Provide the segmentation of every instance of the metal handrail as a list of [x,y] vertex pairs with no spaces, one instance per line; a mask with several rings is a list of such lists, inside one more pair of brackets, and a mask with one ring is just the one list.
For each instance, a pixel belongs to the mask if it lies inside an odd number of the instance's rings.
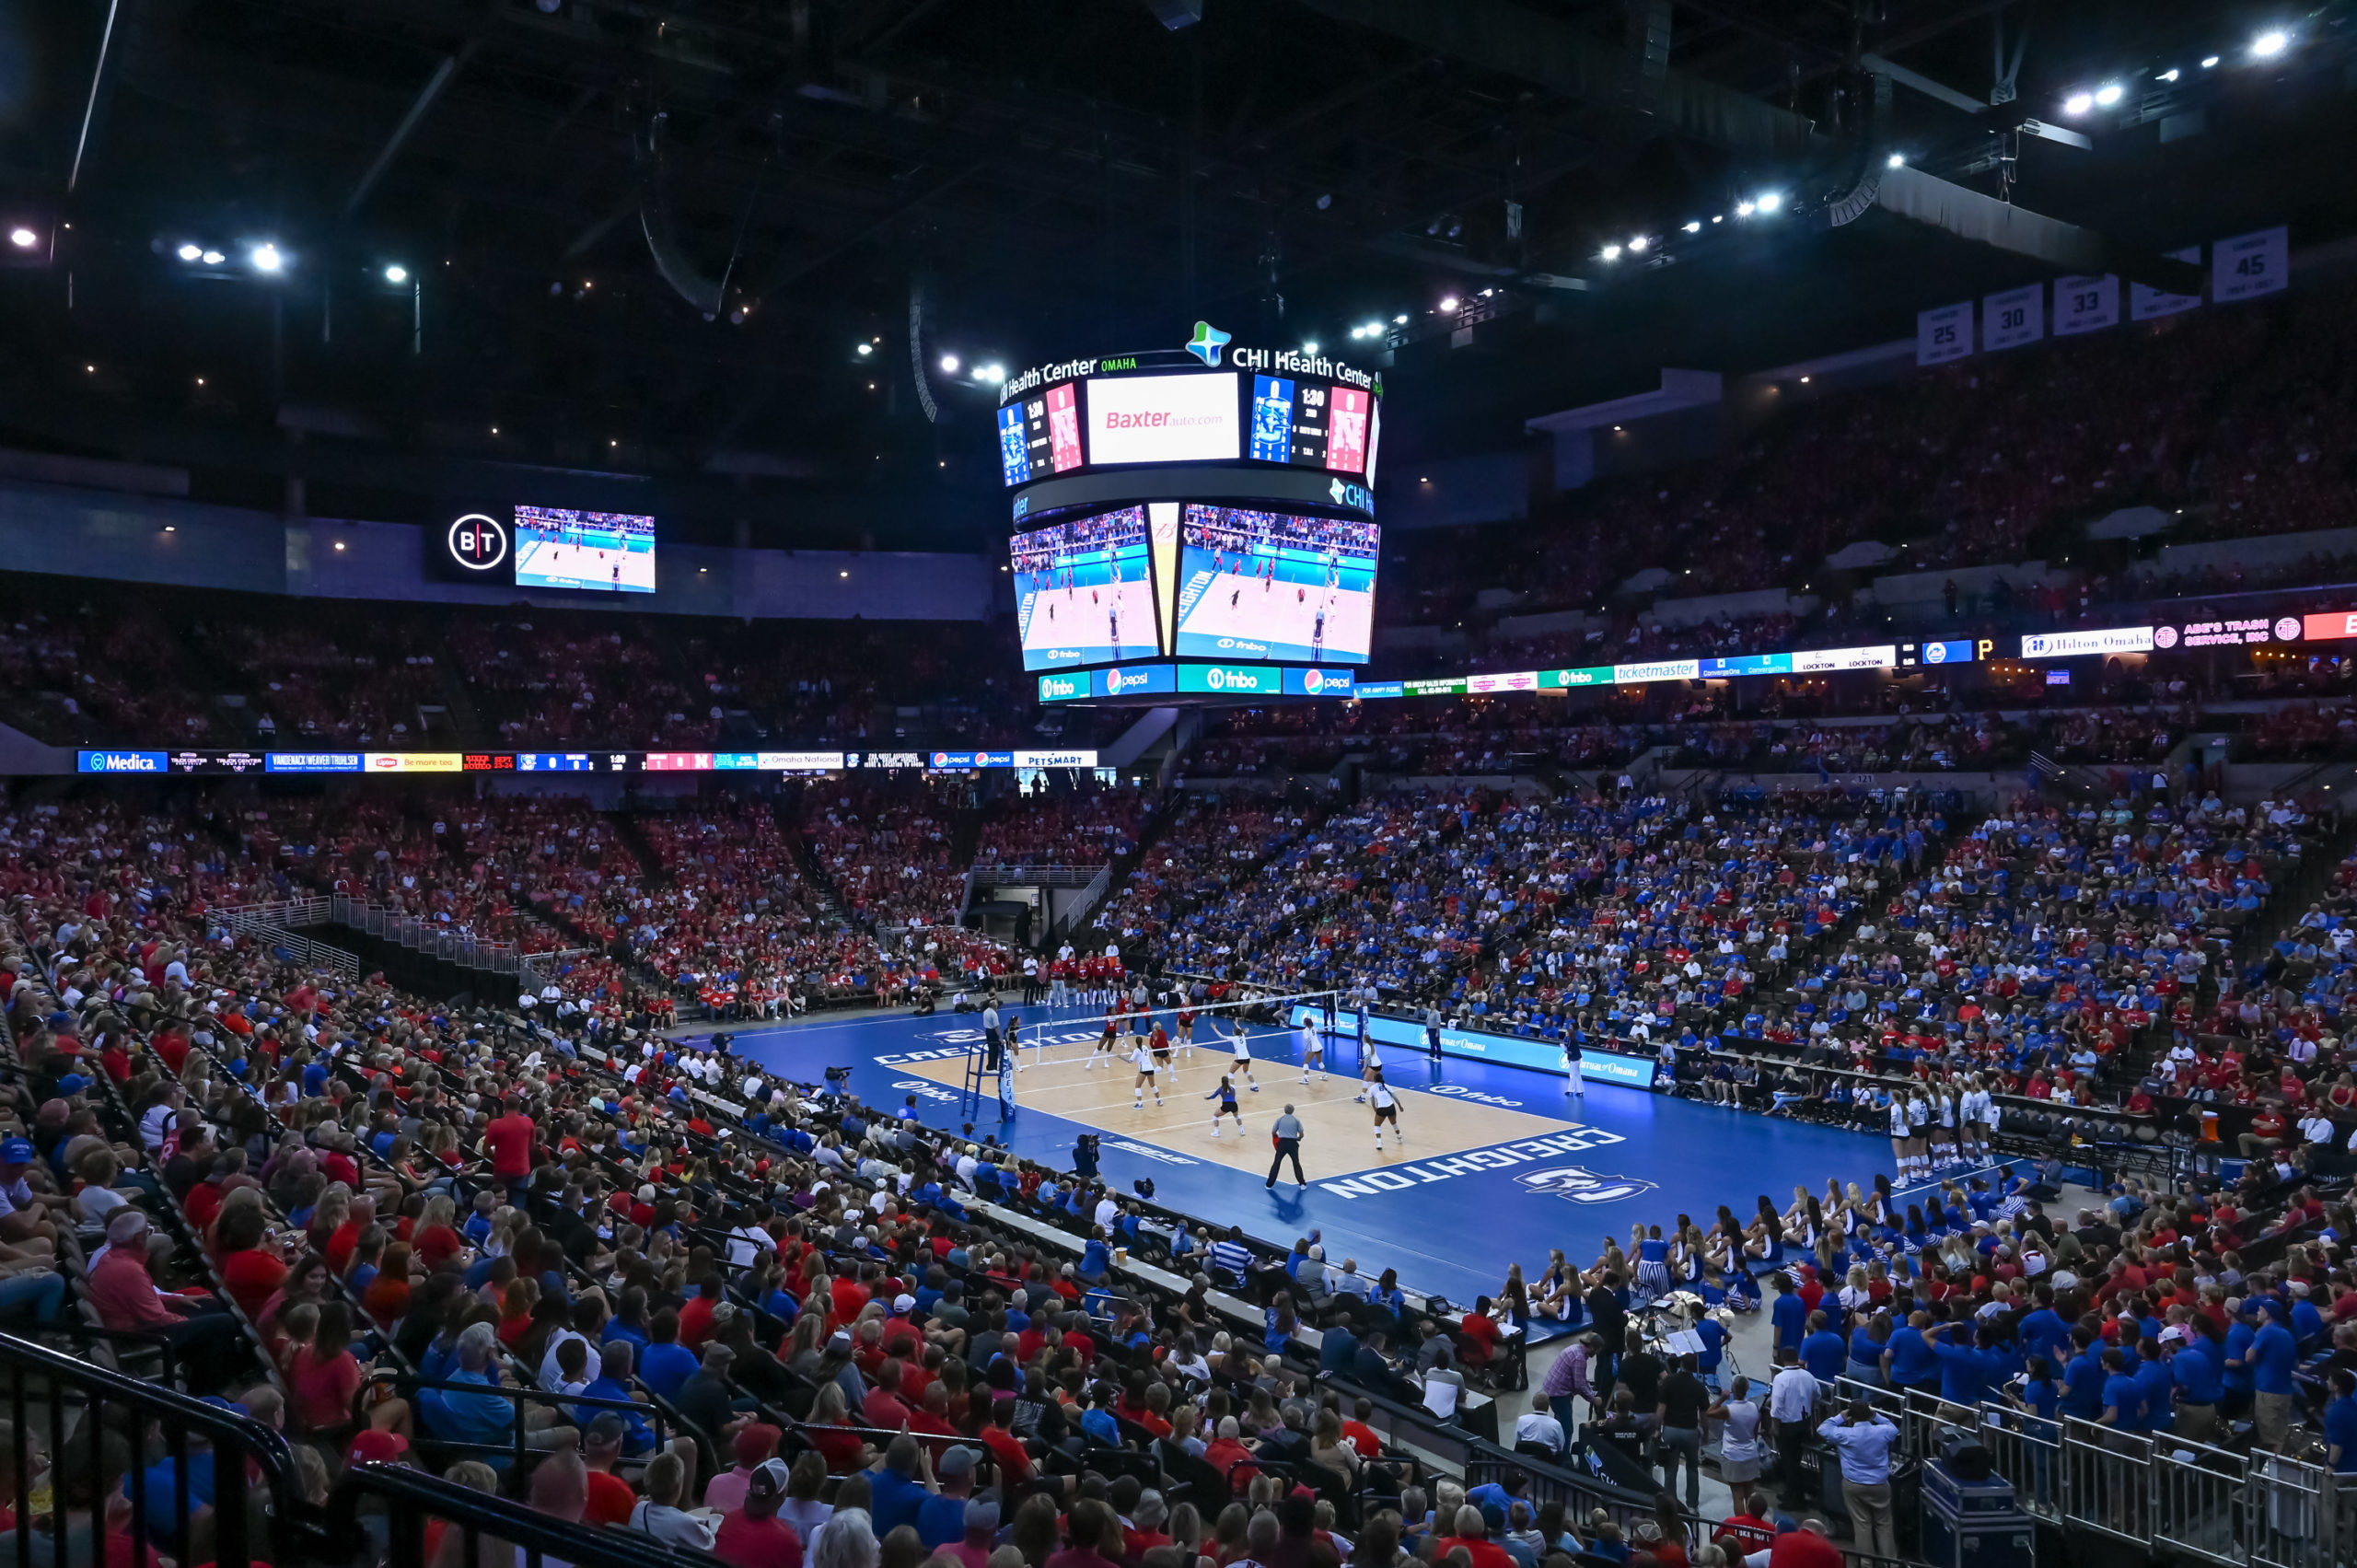
[[[191,1519],[201,1501],[191,1498],[190,1445],[205,1442],[215,1449],[215,1475],[224,1498],[258,1485],[265,1494],[268,1542],[259,1551],[250,1538],[246,1506],[215,1506],[213,1561],[223,1568],[328,1559],[296,1477],[291,1449],[280,1433],[232,1409],[83,1360],[21,1336],[0,1332],[0,1409],[7,1412],[17,1436],[12,1481],[17,1500],[32,1497],[35,1444],[44,1445],[53,1474],[75,1442],[87,1445],[99,1461],[105,1436],[119,1427],[104,1417],[108,1404],[120,1404],[141,1413],[140,1428],[157,1424],[173,1468],[170,1522],[153,1518],[145,1475],[150,1457],[134,1452],[125,1491],[132,1504],[130,1533],[134,1540],[169,1540],[176,1562],[190,1562]],[[0,1534],[0,1558],[13,1551],[18,1565],[30,1562],[35,1534],[49,1534],[52,1562],[68,1562],[66,1507],[52,1505],[47,1525],[35,1527],[32,1509],[19,1502],[13,1527]],[[102,1561],[108,1527],[101,1508],[91,1511],[92,1553]]]
[[713,1568],[711,1556],[673,1547],[644,1531],[614,1527],[597,1527],[555,1517],[493,1494],[480,1493],[403,1465],[366,1464],[345,1470],[328,1500],[326,1522],[331,1539],[346,1543],[366,1539],[370,1520],[362,1504],[382,1504],[388,1568],[421,1568],[425,1562],[425,1525],[434,1517],[462,1532],[466,1551],[453,1560],[473,1564],[486,1560],[480,1545],[485,1536],[512,1546],[518,1568],[540,1568],[545,1562],[575,1564],[581,1568]]

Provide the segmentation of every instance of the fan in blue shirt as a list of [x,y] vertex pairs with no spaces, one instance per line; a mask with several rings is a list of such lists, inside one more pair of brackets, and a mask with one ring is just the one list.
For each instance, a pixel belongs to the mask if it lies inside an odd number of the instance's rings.
[[2255,1334],[2248,1357],[2256,1392],[2289,1396],[2294,1391],[2293,1374],[2298,1359],[2297,1346],[2291,1330],[2272,1316]]
[[2357,1474],[2357,1375],[2347,1369],[2335,1369],[2329,1376],[2334,1397],[2327,1402],[2323,1414],[2323,1428],[2329,1449],[2328,1459],[2336,1475]]
[[2142,1384],[2125,1370],[2125,1359],[2117,1349],[2105,1351],[2103,1364],[2107,1373],[2102,1398],[2105,1410],[2100,1418],[2124,1433],[2145,1430],[2145,1391]]
[[1793,1290],[1788,1276],[1778,1275],[1780,1292],[1771,1306],[1771,1321],[1773,1326],[1776,1350],[1799,1349],[1805,1335],[1806,1309],[1799,1295]]
[[1940,1365],[1941,1399],[1973,1410],[1984,1400],[2002,1369],[2001,1359],[1992,1349],[1989,1330],[1981,1330],[1977,1346],[1966,1338],[1972,1332],[1968,1325],[1952,1323],[1940,1326],[1943,1331],[1930,1341]]
[[1812,1316],[1816,1328],[1801,1344],[1801,1360],[1805,1368],[1822,1384],[1831,1385],[1846,1372],[1849,1348],[1841,1335],[1826,1325],[1824,1314]]

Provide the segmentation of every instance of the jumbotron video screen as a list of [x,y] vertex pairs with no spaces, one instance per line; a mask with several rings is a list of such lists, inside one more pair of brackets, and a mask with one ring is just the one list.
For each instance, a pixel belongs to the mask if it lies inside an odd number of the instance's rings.
[[1016,536],[1010,545],[1024,667],[1028,671],[1075,668],[1150,656],[1160,650],[1148,558],[1146,508],[1135,505]]
[[656,531],[654,517],[520,505],[515,508],[515,581],[517,587],[653,594],[656,590]]
[[1379,552],[1379,529],[1368,522],[1189,504],[1182,523],[1175,646],[1178,656],[1347,664],[1364,664],[1371,656],[1375,578]]

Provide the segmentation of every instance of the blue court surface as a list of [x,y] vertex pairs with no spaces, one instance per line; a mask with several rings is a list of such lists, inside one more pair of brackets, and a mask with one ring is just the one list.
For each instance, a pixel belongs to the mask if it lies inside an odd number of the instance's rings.
[[[1363,1108],[1347,1107],[1357,1068],[1349,1041],[1341,1042],[1327,1091],[1353,1131],[1305,1143],[1312,1181],[1264,1189],[1270,1118],[1299,1090],[1298,1052],[1286,1034],[1263,1028],[1251,1040],[1264,1092],[1246,1097],[1249,1138],[1211,1144],[1199,1095],[1220,1073],[1211,1052],[1172,1083],[1170,1115],[1132,1120],[1130,1072],[1105,1071],[1089,1080],[1105,1098],[1082,1122],[1023,1103],[1054,1076],[1070,1082],[1100,1025],[1097,1011],[1028,1009],[1027,1021],[1063,1023],[1061,1068],[1021,1074],[1015,1117],[1002,1124],[994,1098],[983,1100],[972,1119],[977,1137],[994,1134],[1019,1156],[1067,1170],[1078,1132],[1100,1133],[1102,1177],[1123,1195],[1139,1176],[1153,1179],[1157,1202],[1283,1246],[1317,1229],[1331,1262],[1355,1257],[1363,1274],[1395,1267],[1404,1286],[1464,1301],[1498,1290],[1512,1261],[1534,1276],[1557,1247],[1578,1267],[1593,1262],[1608,1233],[1626,1244],[1631,1224],[1672,1225],[1682,1212],[1707,1227],[1723,1203],[1747,1219],[1762,1193],[1785,1209],[1797,1183],[1820,1192],[1828,1177],[1865,1185],[1890,1160],[1880,1138],[1591,1082],[1582,1100],[1565,1097],[1562,1077],[1519,1069],[1386,1052],[1386,1076],[1410,1104],[1411,1149],[1376,1156]],[[818,1083],[828,1066],[849,1066],[853,1091],[872,1107],[899,1108],[911,1096],[923,1122],[948,1130],[961,1126],[961,1060],[981,1039],[974,1016],[829,1014],[787,1023],[724,1025],[739,1054],[800,1082]]]

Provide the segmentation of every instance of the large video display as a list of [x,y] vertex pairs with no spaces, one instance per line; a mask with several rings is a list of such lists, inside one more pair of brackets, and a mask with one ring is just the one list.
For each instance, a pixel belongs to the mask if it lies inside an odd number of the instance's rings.
[[1358,476],[1367,470],[1372,395],[1368,390],[1315,377],[1262,375],[1254,376],[1250,457],[1257,460],[1319,469]]
[[1235,373],[1182,374],[1091,378],[1086,384],[1087,460],[1096,465],[1231,459],[1240,457],[1241,440],[1237,381]]
[[1150,575],[1146,508],[1140,505],[1015,536],[1010,545],[1024,667],[1027,670],[1058,669],[1148,656],[1161,651]]
[[517,505],[515,510],[515,582],[517,587],[640,593],[656,592],[656,522],[652,517]]
[[1379,529],[1372,523],[1189,504],[1181,524],[1175,647],[1178,656],[1362,665],[1371,655],[1375,577],[1379,552]]

